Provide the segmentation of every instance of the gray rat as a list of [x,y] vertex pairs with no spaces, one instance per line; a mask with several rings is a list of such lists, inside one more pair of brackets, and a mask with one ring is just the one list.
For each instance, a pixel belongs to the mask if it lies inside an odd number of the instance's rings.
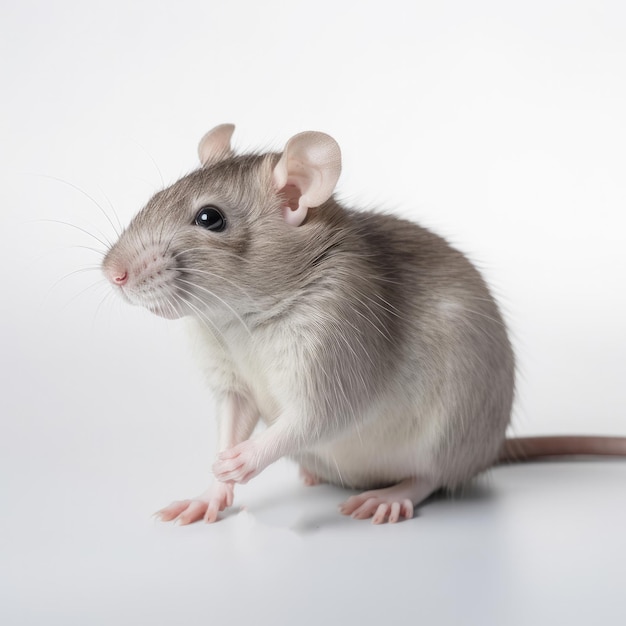
[[[346,209],[332,196],[342,167],[339,146],[329,135],[306,131],[291,138],[280,153],[234,155],[229,142],[235,127],[226,123],[208,132],[198,145],[202,167],[156,194],[132,221],[102,262],[106,277],[126,300],[167,318],[191,317],[197,326],[208,379],[218,403],[219,453],[213,467],[215,482],[197,498],[172,503],[157,514],[164,520],[213,522],[232,501],[234,484],[247,482],[275,460],[287,455],[299,463],[305,483],[327,482],[365,491],[348,499],[340,508],[342,514],[379,523],[412,517],[414,507],[436,490],[456,488],[501,459],[584,450],[559,446],[556,439],[534,449],[537,439],[504,442],[514,396],[515,360],[502,316],[481,275],[465,256],[429,230],[391,215]],[[259,418],[268,426],[252,437]]]

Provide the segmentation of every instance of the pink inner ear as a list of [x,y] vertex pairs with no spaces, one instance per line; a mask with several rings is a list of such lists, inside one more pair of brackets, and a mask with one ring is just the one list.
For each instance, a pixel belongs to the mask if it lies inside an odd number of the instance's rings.
[[299,200],[301,196],[301,192],[297,186],[293,184],[286,184],[280,192],[280,195],[285,199],[284,206],[294,211],[298,208],[299,204]]

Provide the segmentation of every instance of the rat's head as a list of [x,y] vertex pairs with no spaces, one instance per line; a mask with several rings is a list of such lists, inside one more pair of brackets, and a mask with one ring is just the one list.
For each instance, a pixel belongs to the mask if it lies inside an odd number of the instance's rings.
[[304,271],[303,258],[314,255],[312,242],[320,240],[319,219],[312,219],[315,208],[330,200],[341,169],[339,148],[332,138],[322,133],[306,132],[291,137],[281,154],[234,155],[230,146],[234,125],[221,125],[208,132],[201,140],[198,150],[202,167],[153,196],[107,253],[103,263],[104,274],[111,283],[130,303],[140,305],[159,315],[170,318],[192,315],[204,316],[220,309],[247,313],[263,307],[264,303],[284,297],[290,285]]

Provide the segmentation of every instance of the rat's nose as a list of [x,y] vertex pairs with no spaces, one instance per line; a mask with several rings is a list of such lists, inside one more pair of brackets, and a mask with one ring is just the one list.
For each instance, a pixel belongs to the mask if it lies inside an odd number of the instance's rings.
[[105,275],[109,281],[113,284],[118,286],[122,286],[128,282],[129,277],[128,272],[125,268],[118,265],[114,264],[109,265],[105,263],[103,270]]
[[119,273],[116,275],[112,277],[112,282],[113,282],[117,285],[121,286],[125,284],[128,280],[128,275],[127,271],[122,272],[124,273]]

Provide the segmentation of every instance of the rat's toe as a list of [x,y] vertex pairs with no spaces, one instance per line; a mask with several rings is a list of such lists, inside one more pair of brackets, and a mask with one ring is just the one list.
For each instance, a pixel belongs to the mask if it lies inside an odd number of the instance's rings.
[[190,500],[183,500],[179,501],[175,501],[166,507],[158,511],[153,516],[161,521],[166,522],[170,521],[176,518],[180,513],[186,509],[190,502]]

